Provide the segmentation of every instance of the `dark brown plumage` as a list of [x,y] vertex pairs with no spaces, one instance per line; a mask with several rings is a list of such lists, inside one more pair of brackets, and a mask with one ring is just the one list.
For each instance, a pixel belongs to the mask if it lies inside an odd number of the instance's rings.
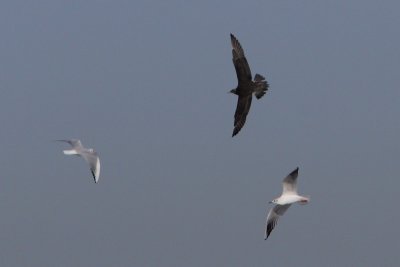
[[232,93],[238,95],[238,99],[234,119],[234,131],[233,129],[232,137],[236,135],[241,129],[244,125],[246,121],[246,118],[249,112],[252,100],[252,94],[254,93],[257,99],[259,99],[265,94],[269,87],[268,83],[262,75],[256,74],[253,82],[250,68],[246,58],[242,47],[239,42],[233,34],[230,34],[231,39],[232,49],[233,63],[236,71],[238,82],[237,88],[230,91]]

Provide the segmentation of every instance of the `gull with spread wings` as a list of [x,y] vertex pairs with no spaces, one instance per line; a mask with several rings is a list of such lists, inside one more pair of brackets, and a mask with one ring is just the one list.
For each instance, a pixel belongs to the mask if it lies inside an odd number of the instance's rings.
[[80,140],[75,139],[72,139],[68,140],[55,140],[57,141],[69,143],[72,147],[72,149],[68,150],[63,150],[64,155],[75,155],[83,157],[88,164],[89,164],[91,172],[95,182],[96,183],[98,182],[100,173],[100,161],[97,153],[91,148],[86,148],[82,145]]
[[233,63],[236,71],[238,82],[237,88],[230,91],[230,93],[236,94],[238,97],[237,105],[234,117],[234,129],[232,135],[232,137],[236,135],[241,129],[245,125],[246,118],[249,112],[252,100],[252,94],[254,93],[257,99],[259,99],[265,94],[269,87],[268,83],[262,75],[256,74],[253,82],[251,71],[243,50],[239,42],[233,34],[230,34],[231,39],[232,49]]
[[294,170],[288,176],[284,178],[283,183],[283,191],[281,196],[269,202],[276,204],[269,212],[267,216],[265,234],[264,239],[266,240],[276,225],[279,217],[283,215],[285,212],[293,203],[306,204],[310,201],[309,197],[302,196],[298,195],[297,190],[297,180],[299,167]]

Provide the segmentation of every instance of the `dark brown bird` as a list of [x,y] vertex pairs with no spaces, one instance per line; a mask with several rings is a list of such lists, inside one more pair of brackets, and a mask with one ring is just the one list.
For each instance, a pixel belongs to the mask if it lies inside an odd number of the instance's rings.
[[236,135],[241,129],[244,125],[246,121],[246,118],[249,112],[252,100],[252,94],[254,93],[257,99],[259,99],[265,94],[269,87],[268,83],[262,75],[256,74],[253,82],[251,71],[243,50],[239,42],[233,34],[230,34],[231,39],[232,49],[233,63],[236,71],[238,82],[237,88],[230,91],[230,93],[236,94],[238,97],[237,105],[234,118],[234,129],[232,135],[232,137]]

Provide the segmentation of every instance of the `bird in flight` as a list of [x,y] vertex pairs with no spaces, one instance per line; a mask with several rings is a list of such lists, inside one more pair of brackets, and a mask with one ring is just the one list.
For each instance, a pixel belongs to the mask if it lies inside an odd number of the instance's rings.
[[232,137],[236,135],[241,129],[245,125],[246,118],[249,112],[252,100],[252,94],[254,93],[257,99],[260,99],[265,94],[269,87],[268,83],[262,75],[256,74],[253,81],[251,71],[243,50],[239,42],[233,34],[230,34],[231,39],[233,62],[236,71],[238,82],[237,88],[230,91],[230,93],[236,94],[238,97],[237,105],[234,117],[234,129],[232,135]]
[[264,239],[266,240],[276,225],[279,217],[283,215],[288,208],[294,203],[298,202],[300,204],[306,204],[310,201],[309,197],[302,196],[298,195],[297,190],[297,181],[299,167],[294,170],[288,176],[284,178],[283,183],[283,191],[281,196],[269,202],[276,204],[269,212],[267,216],[265,234]]
[[75,155],[83,157],[88,164],[89,164],[91,172],[95,182],[96,183],[98,182],[100,173],[100,161],[97,153],[91,148],[84,148],[82,145],[80,140],[75,139],[72,139],[68,140],[55,140],[57,141],[69,143],[72,147],[72,149],[68,150],[63,150],[64,155]]

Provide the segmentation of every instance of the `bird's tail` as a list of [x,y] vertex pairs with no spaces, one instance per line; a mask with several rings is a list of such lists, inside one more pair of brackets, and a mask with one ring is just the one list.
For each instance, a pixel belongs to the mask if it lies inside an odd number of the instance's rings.
[[256,98],[259,99],[263,96],[264,96],[269,87],[269,85],[268,83],[262,75],[258,74],[256,74],[254,78],[254,82],[255,86],[254,91]]
[[310,201],[310,196],[303,196],[302,198],[298,203],[302,205],[308,204]]
[[70,149],[72,150],[63,150],[63,153],[66,155],[77,155],[78,154],[76,150],[74,149]]

